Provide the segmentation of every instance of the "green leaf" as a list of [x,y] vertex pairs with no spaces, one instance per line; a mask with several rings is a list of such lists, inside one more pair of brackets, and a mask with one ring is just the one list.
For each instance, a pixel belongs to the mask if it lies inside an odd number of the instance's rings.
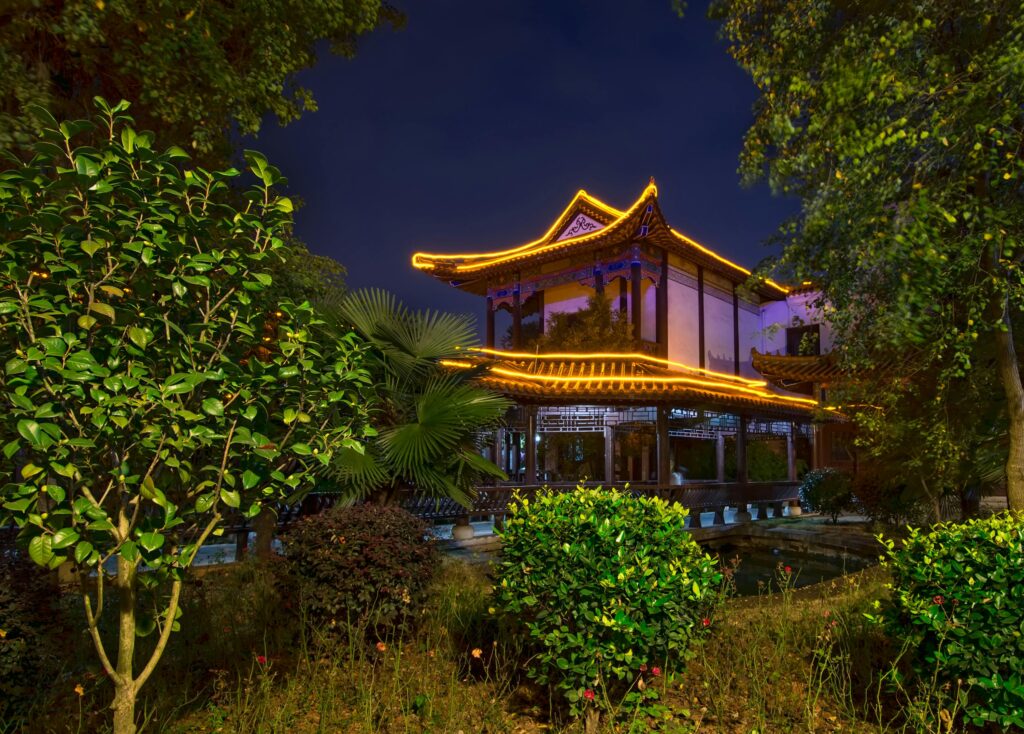
[[35,537],[30,541],[28,550],[30,558],[38,565],[46,567],[50,563],[53,557],[50,535],[40,535]]
[[207,494],[201,495],[196,499],[195,508],[198,513],[207,513],[216,502],[216,496],[212,493]]
[[22,475],[22,479],[28,479],[38,474],[44,470],[42,468],[30,463],[23,466],[21,473]]
[[240,492],[223,488],[220,491],[221,500],[229,507],[234,508],[238,508],[241,503]]
[[147,551],[152,552],[161,548],[164,544],[165,540],[164,536],[158,533],[150,532],[140,534],[139,539],[139,544]]
[[75,562],[82,565],[92,554],[94,549],[91,543],[87,541],[80,541],[76,547],[74,553]]
[[57,427],[52,424],[40,424],[35,421],[28,419],[24,419],[17,422],[17,429],[20,435],[28,441],[34,448],[41,449],[46,448],[53,443],[53,437],[49,434]]
[[52,538],[51,544],[52,550],[62,550],[67,548],[79,540],[79,534],[72,528],[62,528],[55,533]]
[[139,559],[139,553],[136,543],[132,541],[125,541],[121,546],[119,552],[120,556],[130,563],[136,563]]
[[223,416],[224,412],[224,406],[222,401],[216,398],[207,398],[202,401],[202,408],[204,412],[211,416],[218,417]]
[[243,472],[242,479],[243,488],[247,490],[251,489],[257,485],[261,481],[261,477],[253,471],[247,469]]
[[97,252],[104,247],[105,244],[89,240],[81,242],[81,248],[91,257]]
[[128,332],[129,338],[135,345],[144,350],[153,338],[153,332],[148,328],[130,327]]
[[109,318],[112,322],[115,321],[115,312],[114,308],[107,304],[100,302],[94,302],[89,305],[89,310],[93,311]]

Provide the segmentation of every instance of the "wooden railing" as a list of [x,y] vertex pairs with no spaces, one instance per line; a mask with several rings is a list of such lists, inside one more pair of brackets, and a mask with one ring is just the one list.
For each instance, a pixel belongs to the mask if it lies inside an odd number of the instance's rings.
[[[733,507],[745,512],[750,505],[755,505],[759,519],[766,519],[768,507],[774,507],[776,516],[781,515],[783,504],[793,506],[799,499],[798,482],[719,483],[708,482],[668,486],[659,486],[655,484],[631,484],[627,491],[636,496],[657,496],[696,511],[714,511],[718,515],[728,507]],[[495,516],[499,518],[507,513],[509,504],[518,491],[520,497],[531,498],[544,486],[556,491],[572,491],[577,484],[565,484],[480,487],[471,510],[451,500],[430,498],[409,494],[400,498],[399,503],[413,514],[429,520],[451,520],[461,517]],[[699,513],[695,512],[692,527],[700,527]]]

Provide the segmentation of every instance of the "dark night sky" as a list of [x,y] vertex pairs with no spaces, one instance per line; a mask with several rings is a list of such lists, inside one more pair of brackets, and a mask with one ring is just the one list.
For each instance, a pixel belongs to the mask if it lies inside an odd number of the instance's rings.
[[705,18],[705,3],[692,1],[685,20],[678,20],[667,0],[434,0],[428,3],[396,2],[408,15],[408,26],[400,32],[382,31],[364,40],[354,61],[323,54],[317,66],[299,77],[316,95],[320,110],[282,129],[270,121],[252,145],[265,152],[290,179],[290,189],[307,203],[297,214],[297,232],[317,253],[330,255],[348,266],[350,287],[383,286],[396,292],[408,305],[481,313],[481,302],[414,270],[408,262],[413,251],[472,251],[518,244],[541,235],[579,187],[620,208],[633,202],[653,174],[662,208],[671,225],[749,268],[769,253],[762,244],[797,204],[770,195],[766,185],[742,189],[736,171],[742,136],[750,122],[755,89],[716,38],[716,25]]

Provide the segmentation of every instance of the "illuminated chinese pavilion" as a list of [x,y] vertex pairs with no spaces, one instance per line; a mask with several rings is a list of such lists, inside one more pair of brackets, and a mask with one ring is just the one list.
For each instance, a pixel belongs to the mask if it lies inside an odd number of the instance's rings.
[[[813,293],[787,288],[771,281],[752,282],[751,272],[674,229],[664,220],[653,179],[633,204],[621,211],[580,190],[542,236],[531,242],[490,252],[466,254],[414,254],[413,267],[485,300],[485,347],[449,364],[452,369],[485,366],[482,382],[514,399],[519,407],[494,442],[493,457],[513,479],[526,483],[590,480],[669,485],[700,480],[746,484],[755,440],[764,465],[775,466],[775,481],[794,480],[800,463],[814,464],[814,417],[820,415],[817,396],[800,386],[790,389],[768,381],[756,370],[751,355],[788,355],[829,348],[830,331],[813,306]],[[550,314],[577,312],[596,292],[625,314],[633,327],[634,347],[630,354],[539,354],[527,347],[526,324],[541,332]],[[498,347],[497,315],[511,321],[502,348]]]

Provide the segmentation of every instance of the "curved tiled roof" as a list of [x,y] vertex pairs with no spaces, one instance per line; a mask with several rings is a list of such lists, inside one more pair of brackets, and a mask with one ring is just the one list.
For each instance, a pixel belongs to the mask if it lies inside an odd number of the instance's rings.
[[[412,265],[454,285],[460,286],[487,276],[502,273],[528,265],[536,265],[570,255],[634,240],[644,217],[651,221],[645,240],[679,254],[723,275],[734,282],[743,282],[751,275],[751,271],[725,258],[671,227],[664,220],[657,202],[658,191],[653,179],[636,201],[624,211],[613,208],[581,189],[543,236],[531,242],[493,252],[454,254],[416,252],[412,257]],[[603,225],[601,229],[562,239],[557,238],[576,212],[587,213]],[[786,295],[786,288],[769,280],[758,287],[767,296],[777,298]]]
[[481,369],[478,381],[496,391],[522,402],[553,404],[671,404],[676,407],[700,407],[739,410],[768,415],[805,418],[815,412],[818,403],[811,399],[780,394],[770,390],[764,382],[693,368],[677,363],[637,354],[542,354],[534,355],[493,350],[474,350],[466,359],[444,361],[450,368]]
[[786,381],[798,383],[829,383],[842,376],[842,372],[833,354],[801,356],[777,355],[761,354],[757,349],[751,349],[752,367],[770,381]]

